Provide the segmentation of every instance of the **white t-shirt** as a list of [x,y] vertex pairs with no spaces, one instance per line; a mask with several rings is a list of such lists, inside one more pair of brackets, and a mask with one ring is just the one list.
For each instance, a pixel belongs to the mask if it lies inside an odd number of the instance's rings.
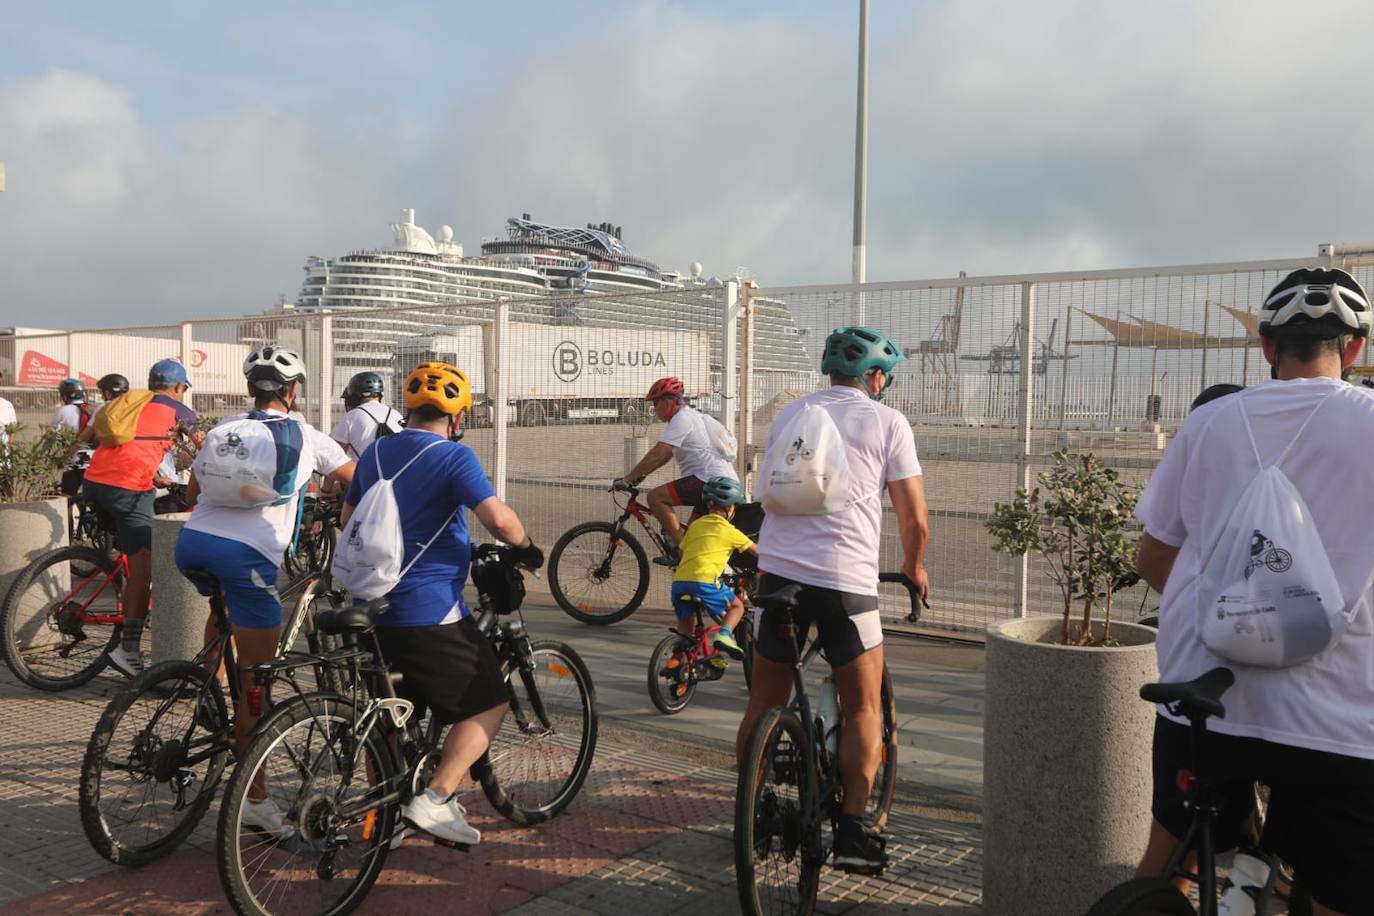
[[379,401],[367,401],[346,412],[330,433],[330,438],[342,445],[352,458],[356,458],[375,440],[378,424],[389,427],[393,433],[402,431],[402,414]]
[[[252,508],[227,507],[198,503],[185,527],[247,544],[272,561],[279,561],[290,542],[297,519],[298,491],[283,505]],[[297,482],[303,486],[312,473],[328,474],[351,461],[337,443],[307,423],[301,422],[303,438]],[[223,422],[247,418],[247,413],[225,417]],[[285,416],[280,411],[266,410],[269,416]]]
[[769,445],[795,412],[812,403],[828,411],[845,444],[851,492],[856,501],[848,510],[824,516],[782,516],[771,513],[765,517],[758,542],[760,570],[802,583],[862,595],[877,595],[882,514],[882,492],[890,482],[922,475],[910,424],[899,411],[870,399],[864,391],[850,386],[835,386],[798,399],[786,407],[772,424]]
[[52,425],[54,429],[66,428],[75,433],[81,432],[81,405],[73,404],[65,404],[57,408],[53,415]]
[[[1330,378],[1268,381],[1203,406],[1188,418],[1150,479],[1135,513],[1151,536],[1180,550],[1162,597],[1157,645],[1161,681],[1188,681],[1219,665],[1232,668],[1237,682],[1223,697],[1227,717],[1208,721],[1209,730],[1369,759],[1374,757],[1374,619],[1371,612],[1371,581],[1374,577],[1374,483],[1362,457],[1374,453],[1374,392]],[[1198,634],[1196,585],[1203,557],[1212,549],[1240,496],[1258,469],[1239,411],[1243,402],[1259,453],[1270,464],[1280,456],[1321,398],[1330,395],[1280,466],[1307,504],[1348,605],[1356,611],[1342,640],[1307,663],[1281,669],[1238,666],[1208,652]]]
[[8,433],[6,427],[13,424],[17,423],[17,415],[13,404],[5,398],[0,397],[0,443],[8,443]]
[[717,476],[739,479],[731,461],[719,452],[714,446],[702,416],[696,409],[683,404],[668,423],[658,441],[673,447],[680,477],[694,476],[704,481]]

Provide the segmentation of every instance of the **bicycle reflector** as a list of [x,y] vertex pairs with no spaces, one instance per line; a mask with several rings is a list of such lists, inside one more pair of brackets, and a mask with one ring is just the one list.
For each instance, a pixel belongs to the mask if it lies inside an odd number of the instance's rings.
[[1197,783],[1197,779],[1194,773],[1186,769],[1179,769],[1176,774],[1176,785],[1179,790],[1186,794],[1192,792]]
[[250,714],[256,717],[262,714],[262,686],[256,683],[251,685],[247,688],[246,695],[247,707]]

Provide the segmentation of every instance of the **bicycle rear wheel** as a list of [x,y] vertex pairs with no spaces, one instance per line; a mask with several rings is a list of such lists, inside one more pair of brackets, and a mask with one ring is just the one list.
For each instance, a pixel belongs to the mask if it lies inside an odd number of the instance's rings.
[[[697,685],[685,655],[692,649],[693,639],[679,635],[669,634],[657,645],[650,658],[647,671],[647,684],[650,698],[656,708],[665,715],[673,715],[685,709],[691,701]],[[674,653],[682,653],[681,662],[669,675],[662,674]]]
[[507,682],[511,692],[510,709],[486,754],[472,769],[490,803],[500,814],[518,825],[530,825],[544,822],[565,810],[580,790],[590,768],[595,751],[598,725],[594,685],[584,662],[571,647],[553,640],[533,643],[530,669],[506,666]]
[[[217,833],[217,857],[221,883],[236,914],[343,914],[361,904],[383,868],[398,815],[398,804],[376,805],[400,775],[382,738],[375,730],[357,747],[356,714],[348,698],[319,693],[282,703],[262,722],[226,786]],[[272,836],[245,821],[245,805],[251,793],[264,792],[282,814],[290,836]]]
[[818,790],[802,722],[793,710],[776,706],[764,713],[752,729],[738,778],[733,839],[737,886],[741,908],[746,916],[779,913],[809,914],[814,912],[824,852],[821,845]]
[[79,806],[84,831],[93,848],[109,861],[127,867],[141,866],[172,851],[196,827],[211,803],[228,758],[231,729],[226,699],[201,666],[186,661],[170,661],[153,666],[115,695],[98,722],[88,744],[81,768]]
[[549,556],[548,573],[551,592],[561,609],[578,621],[597,625],[609,625],[625,619],[639,607],[647,593],[650,577],[649,563],[643,547],[633,536],[623,531],[616,537],[617,526],[608,522],[589,522],[573,527],[557,540]]
[[[124,579],[115,573],[115,562],[107,555],[87,546],[69,546],[44,554],[23,570],[14,580],[0,608],[0,634],[5,662],[19,679],[30,686],[51,691],[67,689],[88,682],[106,666],[107,651],[118,641],[122,622],[121,599]],[[96,614],[121,623],[97,623],[88,618]]]
[[1145,877],[1133,879],[1118,885],[1097,901],[1085,916],[1196,916],[1196,912],[1186,896],[1165,879]]

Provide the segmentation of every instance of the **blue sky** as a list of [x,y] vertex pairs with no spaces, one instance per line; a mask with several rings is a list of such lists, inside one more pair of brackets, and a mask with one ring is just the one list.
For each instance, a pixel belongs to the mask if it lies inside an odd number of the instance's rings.
[[[304,257],[387,244],[387,225],[406,206],[430,229],[447,222],[470,253],[520,211],[570,225],[607,220],[623,226],[631,249],[677,269],[699,259],[715,274],[747,265],[764,285],[842,280],[849,275],[856,6],[851,3],[607,2],[245,4],[229,13],[204,3],[8,3],[0,20],[0,160],[7,163],[8,190],[0,196],[0,325],[92,326],[254,312],[298,291]],[[1109,4],[1072,0],[1016,4],[953,0],[873,0],[870,280],[1273,257],[1315,252],[1317,243],[1374,241],[1374,175],[1367,167],[1374,68],[1364,43],[1374,11],[1359,2],[1307,3],[1297,18],[1281,2]]]

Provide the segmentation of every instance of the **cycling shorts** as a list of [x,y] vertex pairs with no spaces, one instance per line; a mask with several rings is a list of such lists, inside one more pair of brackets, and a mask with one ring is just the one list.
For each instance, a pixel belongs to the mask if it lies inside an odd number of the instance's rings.
[[[803,584],[797,607],[792,613],[795,624],[795,639],[798,653],[804,647],[812,624],[817,625],[819,642],[832,668],[842,667],[866,652],[881,645],[883,637],[876,595],[863,595]],[[775,625],[776,611],[761,611],[756,633],[756,650],[770,661],[791,664],[793,651]],[[794,583],[783,577],[765,573],[759,579],[757,594],[766,595]]]
[[116,539],[120,550],[128,554],[151,549],[155,490],[137,491],[116,487],[87,480],[83,486],[84,498],[115,520]]
[[705,481],[695,476],[686,476],[671,481],[666,484],[670,500],[673,505],[699,507],[701,503],[704,490]]
[[377,627],[375,632],[383,657],[391,669],[404,675],[401,695],[430,709],[440,725],[464,720],[509,702],[509,694],[494,649],[470,616],[454,623],[419,627]]
[[671,596],[674,610],[679,621],[686,621],[694,616],[695,611],[692,603],[682,599],[684,595],[695,595],[700,600],[711,617],[718,622],[724,616],[735,596],[734,591],[717,582],[708,583],[685,581],[672,583]]
[[[1264,782],[1271,792],[1260,845],[1293,866],[1298,881],[1324,906],[1343,913],[1374,913],[1374,887],[1364,870],[1374,858],[1374,761],[1250,738],[1207,731],[1198,750],[1204,771],[1218,787],[1222,801],[1213,841],[1218,852],[1233,848],[1248,838],[1254,802],[1254,781]],[[1182,838],[1191,822],[1191,812],[1184,808],[1184,796],[1175,783],[1178,770],[1192,768],[1189,727],[1160,716],[1156,720],[1153,750],[1153,816],[1173,837]]]
[[[253,629],[273,629],[281,626],[281,607],[276,587],[279,565],[268,560],[254,548],[241,542],[195,530],[182,529],[176,545],[175,558],[178,569],[209,574],[218,580],[223,593],[229,619],[232,626]],[[198,591],[209,598],[211,593],[207,586],[195,582]]]

